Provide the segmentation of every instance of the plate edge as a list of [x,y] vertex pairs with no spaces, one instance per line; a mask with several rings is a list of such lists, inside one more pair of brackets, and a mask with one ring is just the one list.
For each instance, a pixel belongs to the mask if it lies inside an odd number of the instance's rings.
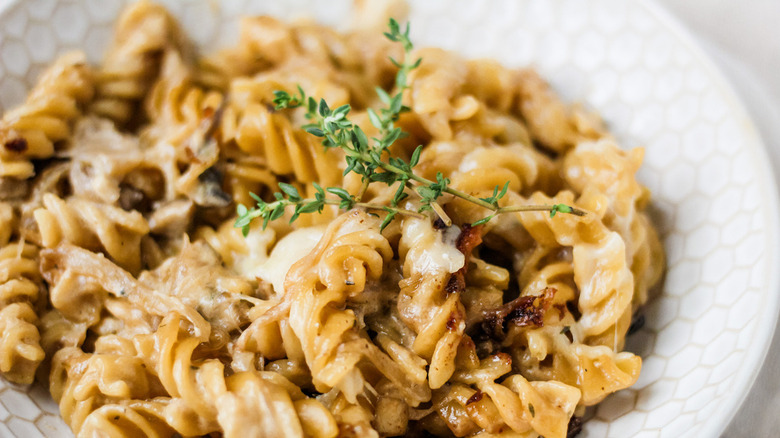
[[746,106],[727,77],[707,54],[691,32],[678,18],[654,0],[638,0],[638,4],[654,16],[678,37],[718,87],[723,89],[723,93],[735,110],[743,119],[760,147],[752,149],[751,157],[754,165],[760,172],[758,178],[768,195],[764,200],[764,211],[770,239],[767,248],[767,283],[772,288],[768,294],[771,301],[758,316],[760,321],[768,327],[758,331],[749,349],[760,347],[760,353],[748,357],[748,362],[753,365],[740,369],[751,369],[750,373],[737,371],[735,384],[747,388],[740,396],[720,405],[720,411],[726,409],[728,414],[721,417],[721,421],[710,422],[697,436],[717,437],[725,431],[748,396],[766,359],[780,314],[780,273],[773,269],[780,258],[780,197],[765,140],[756,126]]

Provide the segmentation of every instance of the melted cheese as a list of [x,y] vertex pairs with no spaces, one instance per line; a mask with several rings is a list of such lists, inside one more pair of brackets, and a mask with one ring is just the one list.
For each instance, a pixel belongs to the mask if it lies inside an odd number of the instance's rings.
[[322,225],[317,227],[303,228],[292,232],[280,240],[274,248],[267,260],[263,263],[257,266],[254,275],[259,278],[273,285],[274,291],[278,294],[284,293],[284,280],[291,266],[299,260],[311,252],[323,236],[325,228]]
[[404,237],[405,243],[410,249],[410,256],[413,261],[412,270],[419,273],[426,273],[443,272],[454,273],[465,265],[465,257],[456,247],[456,242],[460,232],[459,227],[455,226],[450,227],[441,232],[436,231],[428,219],[422,220],[414,218],[404,220]]
[[267,262],[268,258],[269,247],[272,245],[276,238],[276,232],[270,228],[263,230],[258,227],[253,227],[245,239],[247,253],[234,253],[234,267],[237,272],[250,278],[256,276],[260,266]]

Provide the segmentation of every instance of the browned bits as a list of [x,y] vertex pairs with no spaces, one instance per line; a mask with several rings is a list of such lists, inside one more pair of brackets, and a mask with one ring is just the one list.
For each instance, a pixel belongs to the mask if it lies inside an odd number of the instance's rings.
[[446,323],[446,326],[448,330],[452,331],[457,329],[460,322],[463,321],[463,316],[464,315],[459,312],[455,312],[451,313]]
[[15,138],[4,143],[4,147],[8,150],[16,153],[20,153],[25,152],[28,148],[28,144],[26,139],[19,137],[20,138]]
[[445,287],[445,293],[450,294],[461,291],[465,288],[465,283],[464,276],[460,274],[460,270],[451,275]]
[[563,320],[565,316],[566,312],[566,308],[565,304],[554,304],[553,306],[559,313],[559,319]]
[[483,393],[479,390],[478,390],[467,400],[466,405],[478,402],[479,401],[483,398]]
[[512,360],[511,356],[507,353],[503,352],[497,352],[492,355],[492,360],[499,362],[504,362],[510,365],[512,364]]
[[482,236],[481,232],[483,227],[482,225],[472,226],[469,224],[463,224],[461,233],[456,242],[456,248],[467,256],[470,255],[471,251],[482,242]]
[[577,436],[582,430],[583,424],[581,417],[572,416],[570,420],[568,425],[567,438],[573,438]]
[[465,275],[468,268],[470,256],[473,249],[479,245],[482,241],[482,225],[472,226],[469,224],[464,224],[456,242],[456,247],[460,252],[464,254],[465,258],[464,266],[456,272],[451,275],[445,287],[445,292],[449,294],[461,291],[465,289]]
[[542,327],[544,323],[543,317],[551,304],[552,299],[557,290],[549,287],[544,289],[540,295],[536,296],[522,296],[493,310],[485,312],[485,318],[482,324],[482,328],[487,335],[497,340],[503,340],[506,336],[506,330],[510,324],[520,327],[532,326],[535,327]]

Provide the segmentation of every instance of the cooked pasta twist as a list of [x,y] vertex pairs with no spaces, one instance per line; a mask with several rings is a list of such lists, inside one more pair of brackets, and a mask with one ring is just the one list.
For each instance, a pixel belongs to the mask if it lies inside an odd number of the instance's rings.
[[454,120],[463,120],[475,115],[479,108],[479,104],[473,96],[459,94],[467,79],[468,71],[467,66],[440,49],[419,49],[412,55],[424,59],[419,68],[415,69],[410,76],[412,87],[411,91],[412,109],[420,118],[421,123],[434,138],[442,140],[450,140],[454,136],[450,124]]
[[435,231],[428,221],[410,218],[404,221],[402,237],[399,246],[401,253],[405,252],[403,269],[405,278],[400,283],[401,288],[398,298],[398,310],[404,321],[416,334],[413,346],[414,351],[429,362],[428,375],[430,387],[434,389],[441,387],[450,377],[455,369],[455,356],[465,328],[465,310],[460,301],[459,292],[445,290],[450,274],[462,268],[465,262],[464,255],[442,240],[449,239],[452,246],[453,232],[457,236],[459,232],[456,227],[448,231],[448,235]]
[[38,250],[34,245],[17,242],[3,246],[0,250],[0,370],[6,378],[16,383],[29,384],[33,382],[36,369],[45,356],[40,344],[40,335],[37,327],[38,317],[35,310],[41,291],[41,278],[38,270],[37,256]]
[[77,347],[66,347],[56,352],[52,359],[52,368],[49,379],[50,391],[54,400],[59,404],[60,414],[65,422],[76,434],[86,417],[99,406],[94,396],[86,391],[79,391],[79,383],[83,375],[89,355]]
[[179,147],[198,129],[201,123],[219,109],[224,100],[221,93],[205,89],[194,82],[193,73],[180,52],[171,50],[164,53],[161,62],[160,72],[144,101],[145,111],[152,123],[147,129],[148,133],[158,139]]
[[163,56],[161,71],[145,102],[147,116],[153,121],[144,131],[144,136],[150,139],[155,145],[155,154],[167,157],[164,173],[168,176],[167,198],[171,199],[178,195],[185,195],[197,204],[212,207],[223,207],[229,203],[230,199],[222,190],[218,173],[214,167],[219,157],[219,146],[213,137],[216,126],[220,124],[222,107],[224,99],[220,93],[205,90],[193,82],[191,69],[184,61],[180,52],[168,49]]
[[136,211],[127,212],[117,207],[107,207],[91,201],[75,198],[62,199],[51,193],[43,196],[44,206],[34,212],[44,248],[52,248],[64,240],[83,247],[95,250],[103,250],[121,266],[132,272],[138,272],[141,267],[140,241],[143,235],[149,232],[148,224],[141,214]]
[[[664,258],[657,234],[643,210],[649,193],[635,180],[635,173],[639,170],[644,152],[638,148],[628,151],[622,151],[612,140],[603,139],[595,142],[582,142],[566,155],[562,170],[566,176],[566,180],[577,192],[596,191],[607,197],[608,206],[604,216],[604,222],[610,229],[619,233],[626,245],[626,252],[635,280],[635,292],[634,303],[635,307],[645,303],[649,287],[657,282],[662,272]],[[607,163],[596,167],[595,163]]]
[[24,179],[35,175],[31,159],[49,158],[54,154],[56,143],[70,139],[73,122],[81,115],[81,108],[90,101],[93,95],[93,81],[91,69],[86,63],[85,55],[80,52],[71,52],[62,56],[43,73],[23,104],[11,111],[6,112],[0,123],[0,176]]
[[266,372],[242,372],[226,378],[227,393],[219,398],[220,409],[219,419],[224,431],[224,436],[238,438],[249,436],[278,436],[328,438],[335,438],[339,433],[339,426],[333,415],[318,401],[304,396],[300,389],[278,374]]
[[[598,196],[594,198],[580,198],[579,202],[595,213],[583,218],[577,218],[567,224],[569,218],[553,221],[543,215],[529,214],[518,216],[523,225],[540,245],[561,246],[571,246],[574,272],[574,280],[579,289],[578,306],[582,315],[572,328],[572,332],[578,340],[618,332],[612,339],[616,345],[625,334],[632,311],[632,299],[634,295],[633,275],[627,262],[625,243],[617,232],[611,231],[598,219]],[[553,203],[557,202],[540,194],[530,197],[531,202]],[[594,258],[593,254],[599,254],[598,258]],[[572,234],[572,229],[578,230]]]
[[211,207],[223,207],[230,203],[229,195],[222,190],[219,172],[214,166],[219,159],[220,149],[214,135],[222,119],[224,98],[220,93],[206,90],[193,83],[191,71],[178,51],[167,51],[163,58],[161,71],[145,102],[148,117],[154,121],[145,130],[144,135],[153,141],[160,156],[167,153],[168,161],[167,166],[170,184],[168,198],[178,195],[185,195],[199,205]]
[[[266,16],[242,19],[238,46],[198,60],[167,10],[144,0],[132,4],[119,18],[112,44],[95,76],[79,54],[67,54],[46,71],[22,107],[4,114],[0,127],[0,369],[9,380],[27,384],[50,369],[50,389],[68,426],[80,437],[269,436],[309,437],[434,435],[480,437],[565,437],[572,417],[638,380],[642,358],[622,350],[632,318],[663,271],[663,251],[647,212],[649,193],[636,179],[643,151],[622,151],[594,115],[563,103],[538,75],[483,60],[466,61],[440,49],[416,49],[409,60],[423,58],[402,83],[396,80],[402,47],[365,27],[396,7],[389,1],[362,3],[357,29],[344,35],[310,22],[286,23]],[[491,213],[480,205],[446,194],[427,207],[416,178],[405,181],[405,199],[395,203],[397,184],[365,184],[340,147],[325,147],[303,130],[307,108],[274,109],[275,90],[296,94],[297,86],[332,107],[350,104],[349,120],[371,137],[383,138],[384,94],[400,93],[401,114],[391,124],[408,133],[379,154],[381,160],[406,166],[418,145],[423,147],[413,174],[433,180],[448,177],[450,187],[487,201],[507,184],[497,207],[564,203],[588,211],[584,217],[543,212],[499,214],[483,225],[470,226]],[[342,188],[360,199],[356,208],[340,216],[332,188],[322,212],[297,216],[292,207],[272,213],[282,220],[235,229],[235,202],[251,206],[289,184],[304,198],[321,197],[313,185]],[[363,202],[409,209],[381,229],[382,211],[363,210]]]
[[516,110],[526,122],[532,138],[547,148],[556,152],[564,152],[584,140],[596,139],[605,135],[601,122],[597,117],[577,107],[567,107],[551,89],[547,82],[543,79],[533,70],[523,70],[518,74],[518,97]]
[[86,353],[77,347],[66,347],[58,351],[52,359],[52,368],[50,378],[50,388],[53,396],[60,406],[60,412],[64,419],[77,434],[83,424],[93,411],[106,404],[114,403],[124,399],[144,399],[162,395],[159,381],[149,373],[143,360],[136,356],[136,349],[131,340],[114,335],[101,336],[96,342],[94,353]]
[[[580,390],[556,381],[529,381],[520,374],[512,374],[498,383],[500,377],[511,372],[512,361],[508,354],[499,353],[478,361],[473,351],[465,361],[471,362],[453,376],[453,383],[442,390],[435,399],[434,409],[441,420],[458,436],[472,435],[479,436],[524,436],[525,432],[532,436],[566,438],[568,424],[580,398]],[[430,419],[433,428],[439,419]]]
[[224,390],[223,364],[216,360],[207,360],[199,366],[193,366],[193,352],[202,340],[195,337],[179,337],[179,315],[173,314],[163,320],[153,335],[142,336],[136,342],[148,368],[154,370],[166,392],[174,399],[166,409],[169,413],[166,418],[172,427],[186,436],[203,435],[218,429],[216,399]]
[[122,126],[129,121],[148,92],[159,70],[161,54],[166,50],[178,50],[184,44],[177,25],[166,9],[159,5],[144,0],[133,4],[124,11],[117,22],[113,40],[100,69],[97,74],[96,97],[90,109],[94,113],[111,119]]
[[285,281],[286,293],[290,300],[290,325],[298,338],[315,387],[322,392],[338,387],[352,404],[363,390],[364,378],[356,366],[363,357],[369,359],[380,372],[397,386],[408,402],[415,405],[428,399],[427,388],[409,379],[400,366],[366,339],[355,329],[357,323],[354,312],[337,309],[363,292],[371,281],[376,281],[382,276],[384,263],[392,257],[392,250],[386,239],[376,231],[377,222],[364,213],[354,211],[334,221],[328,229],[320,242],[309,255],[292,267]]
[[180,334],[179,315],[171,314],[163,320],[154,334],[138,336],[135,342],[150,369],[157,375],[164,389],[171,398],[164,406],[156,406],[164,412],[165,421],[177,432],[185,436],[201,435],[222,430],[225,437],[260,436],[297,436],[334,437],[338,431],[333,418],[321,404],[304,396],[298,388],[278,374],[258,372],[241,372],[225,378],[224,367],[220,361],[211,359],[195,362],[193,354],[200,341],[196,338]]
[[[330,185],[341,183],[341,158],[336,150],[325,150],[317,139],[294,127],[292,121],[283,114],[270,111],[264,102],[249,102],[242,108],[233,110],[224,115],[222,140],[227,142],[233,140],[240,150],[251,157],[261,157],[267,169],[275,175],[291,175],[300,183],[308,183],[315,181]],[[232,114],[235,119],[233,132],[228,131],[224,126]],[[241,94],[242,90],[233,90],[233,94]]]
[[581,405],[590,406],[596,404],[612,393],[633,385],[638,379],[642,361],[640,357],[628,352],[616,352],[605,346],[592,346],[571,341],[555,327],[546,327],[527,333],[526,350],[516,349],[515,357],[530,378],[544,380],[554,379],[580,389],[582,393]]
[[128,437],[142,436],[152,438],[166,438],[174,436],[176,432],[167,422],[165,418],[165,409],[170,403],[170,398],[161,397],[148,400],[137,400],[103,405],[89,414],[81,425],[79,436],[90,437],[104,435],[114,437]]

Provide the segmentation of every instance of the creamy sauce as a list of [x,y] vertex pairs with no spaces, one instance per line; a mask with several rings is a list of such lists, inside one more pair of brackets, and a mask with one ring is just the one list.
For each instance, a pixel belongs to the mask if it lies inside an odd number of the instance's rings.
[[270,228],[263,230],[256,228],[251,230],[245,239],[247,252],[242,254],[234,254],[234,265],[237,272],[250,278],[257,275],[257,271],[260,266],[267,262],[269,255],[269,248],[276,239],[276,234],[274,230]]
[[322,225],[318,227],[304,228],[292,232],[280,240],[274,248],[266,261],[262,264],[258,265],[254,273],[255,276],[273,285],[274,291],[278,294],[284,293],[284,280],[291,266],[299,260],[311,252],[323,236],[325,229]]

